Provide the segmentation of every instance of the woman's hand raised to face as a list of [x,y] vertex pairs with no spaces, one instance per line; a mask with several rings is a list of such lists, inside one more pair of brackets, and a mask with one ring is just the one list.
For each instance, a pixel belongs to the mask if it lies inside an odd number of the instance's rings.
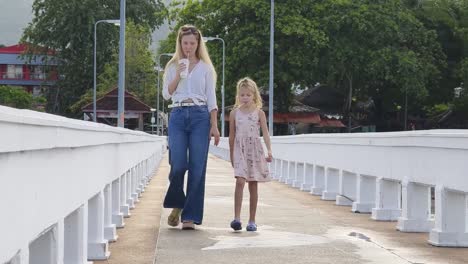
[[186,65],[183,63],[179,63],[178,67],[177,68],[177,72],[176,76],[180,76],[181,72],[182,72],[186,69]]

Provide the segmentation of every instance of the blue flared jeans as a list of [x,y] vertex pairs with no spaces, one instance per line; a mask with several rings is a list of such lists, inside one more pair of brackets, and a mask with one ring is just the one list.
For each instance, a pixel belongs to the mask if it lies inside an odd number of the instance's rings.
[[[206,106],[188,106],[173,108],[170,114],[168,131],[169,139],[169,162],[171,167],[169,177],[170,182],[163,204],[165,208],[183,208],[181,218],[182,221],[192,221],[196,224],[202,224],[204,205],[205,181],[207,159],[209,146],[210,115]],[[184,191],[184,178],[187,171],[188,171],[186,194]]]

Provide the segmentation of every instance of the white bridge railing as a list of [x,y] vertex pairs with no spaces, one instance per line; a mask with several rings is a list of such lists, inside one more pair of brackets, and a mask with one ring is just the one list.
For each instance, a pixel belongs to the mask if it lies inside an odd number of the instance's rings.
[[[336,200],[336,205],[351,206],[353,213],[371,213],[372,219],[380,221],[397,221],[397,229],[403,232],[430,232],[429,243],[436,246],[468,247],[468,130],[430,130],[405,132],[345,134],[316,134],[272,137],[274,160],[270,165],[271,172],[274,179],[301,189],[315,195],[320,195],[322,200]],[[228,140],[224,137],[218,147],[210,146],[210,152],[229,161]],[[431,190],[435,190],[435,200],[432,199]]]
[[116,228],[124,227],[124,217],[129,217],[151,176],[158,166],[166,147],[166,139],[140,132],[25,110],[21,110],[0,106],[0,200],[6,205],[0,217],[0,263],[17,264],[22,263],[36,264],[55,263],[84,264],[91,260],[107,259],[109,257],[108,242],[117,240]]

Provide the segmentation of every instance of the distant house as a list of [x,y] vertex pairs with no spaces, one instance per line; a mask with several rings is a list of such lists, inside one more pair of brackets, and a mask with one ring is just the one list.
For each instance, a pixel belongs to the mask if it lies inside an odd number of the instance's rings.
[[[286,131],[286,134],[300,134],[307,133],[309,132],[299,128],[302,126],[315,126],[319,125],[321,120],[320,118],[319,109],[315,107],[306,105],[302,103],[295,99],[294,98],[288,109],[288,112],[279,112],[276,106],[274,106],[273,121],[275,125],[275,135],[284,134]],[[268,94],[262,96],[264,103],[263,109],[268,117],[269,113],[269,105],[268,107],[269,98]]]
[[5,85],[18,86],[22,87],[27,91],[35,96],[41,95],[48,88],[54,85],[58,78],[56,70],[57,66],[57,62],[54,58],[54,52],[43,52],[38,51],[36,56],[29,62],[26,58],[22,58],[22,56],[27,50],[27,46],[23,44],[16,45],[10,46],[0,48],[0,85]]
[[[137,96],[125,90],[125,100],[124,98],[125,106],[125,128],[144,131],[144,120],[146,114],[151,114],[151,107],[142,102]],[[117,125],[118,107],[118,88],[114,88],[102,97],[97,99],[96,106],[97,122],[115,126]],[[84,120],[93,120],[93,102],[81,107],[84,115]]]
[[[274,120],[274,123],[282,124],[294,123],[319,124],[320,120],[319,109],[311,106],[308,106],[294,99],[289,108],[287,113],[281,113],[277,112],[276,107],[274,107],[274,112],[273,116]],[[267,100],[265,100],[266,103],[264,104],[263,109],[267,115],[269,111],[268,101],[268,97],[266,96]]]
[[345,103],[345,96],[339,91],[331,87],[320,85],[307,89],[299,95],[297,96],[297,100],[302,103],[306,105],[312,106],[318,108],[321,115],[339,116],[343,116],[343,107]]
[[310,133],[321,133],[344,132],[346,126],[343,119],[345,113],[343,107],[345,104],[344,95],[336,89],[328,86],[320,85],[308,89],[296,97],[298,101],[306,105],[318,108],[318,113],[320,116],[320,123],[314,126],[310,126],[306,127],[302,125],[300,129],[306,130]]

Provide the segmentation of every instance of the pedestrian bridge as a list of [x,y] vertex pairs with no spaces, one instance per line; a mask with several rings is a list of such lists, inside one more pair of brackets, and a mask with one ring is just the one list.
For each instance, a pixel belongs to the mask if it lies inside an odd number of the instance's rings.
[[[0,198],[7,206],[0,220],[0,263],[17,264],[30,263],[64,263],[83,264],[93,260],[107,259],[109,255],[108,243],[118,239],[116,229],[125,225],[123,218],[128,216],[163,157],[166,147],[166,139],[144,133],[30,111],[0,106],[0,176],[2,180],[0,187]],[[273,178],[338,205],[347,206],[355,213],[368,213],[370,218],[376,221],[395,221],[396,232],[429,232],[428,244],[440,247],[468,247],[468,130],[433,130],[390,133],[381,133],[285,136],[272,138],[274,161],[270,164]],[[218,147],[212,146],[210,152],[226,161],[229,156],[227,139],[223,138]]]

